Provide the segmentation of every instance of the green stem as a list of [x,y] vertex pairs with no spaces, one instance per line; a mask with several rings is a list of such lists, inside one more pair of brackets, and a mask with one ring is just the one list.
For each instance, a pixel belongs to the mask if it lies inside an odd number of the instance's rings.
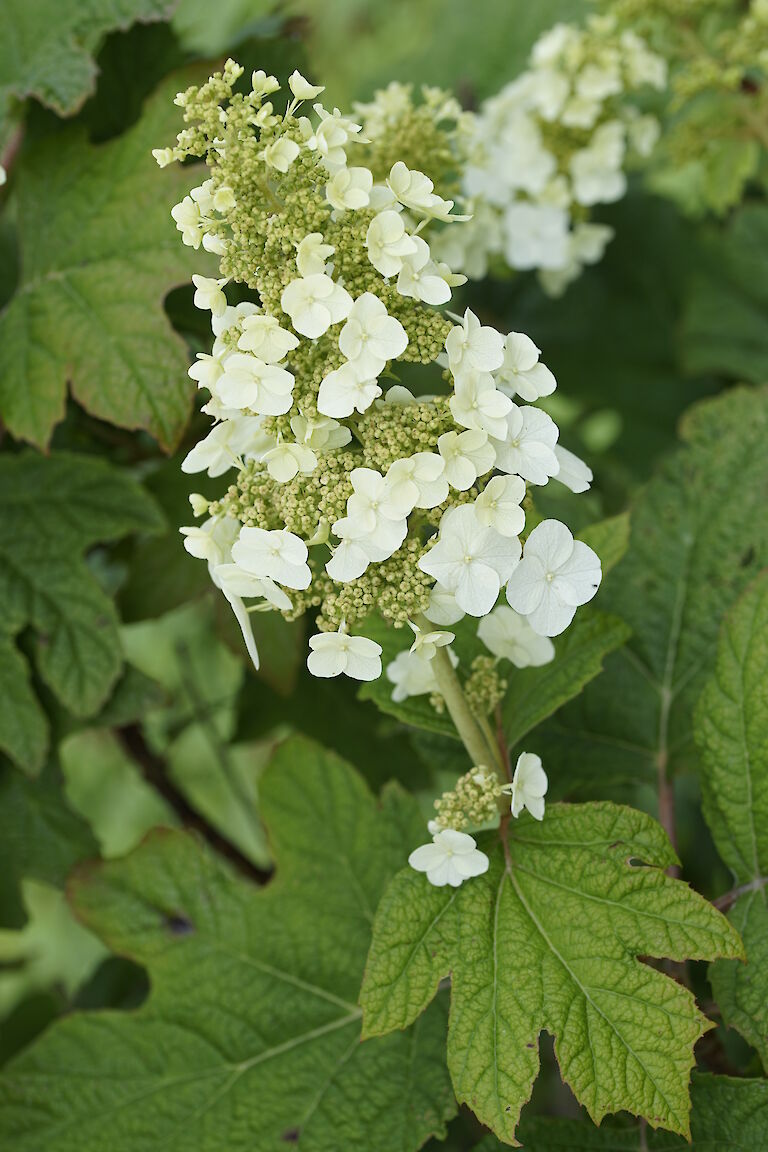
[[[482,765],[503,771],[499,753],[494,741],[489,742],[468,703],[459,679],[451,663],[447,647],[439,647],[433,659],[433,665],[439,690],[452,720],[474,766]],[[421,629],[429,632],[433,627],[426,618],[421,617],[416,621]]]

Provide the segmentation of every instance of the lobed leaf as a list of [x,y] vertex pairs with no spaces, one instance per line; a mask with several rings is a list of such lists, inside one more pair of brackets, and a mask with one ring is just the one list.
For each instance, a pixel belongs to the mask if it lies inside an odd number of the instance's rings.
[[178,74],[163,82],[148,102],[141,120],[122,136],[98,146],[90,145],[79,126],[68,128],[24,151],[17,169],[21,279],[16,293],[0,317],[0,412],[10,434],[44,448],[64,412],[67,389],[94,416],[126,428],[145,428],[168,450],[177,443],[188,418],[194,386],[187,376],[188,356],[183,340],[174,333],[161,305],[170,289],[187,280],[200,261],[181,243],[167,208],[195,182],[189,169],[158,170],[150,150],[172,138],[178,124],[172,94],[193,77]]
[[[638,1126],[611,1127],[604,1125],[596,1128],[583,1119],[556,1119],[533,1117],[522,1122],[521,1131],[528,1152],[716,1152],[754,1152],[768,1142],[768,1083],[761,1080],[750,1080],[694,1073],[691,1086],[691,1142],[664,1132],[645,1132]],[[477,1145],[473,1152],[500,1152],[503,1146],[491,1135]]]
[[157,21],[168,16],[175,5],[168,0],[5,0],[3,8],[4,33],[0,40],[0,111],[11,96],[21,100],[32,95],[61,115],[73,115],[95,87],[98,70],[93,57],[101,39],[108,31],[127,28],[136,21]]
[[432,1134],[444,1135],[444,1123],[456,1111],[444,1063],[445,1009],[439,1002],[415,1030],[368,1045],[359,1045],[361,1011],[356,1001],[375,908],[385,884],[416,841],[420,823],[413,803],[398,790],[387,790],[380,807],[357,774],[342,761],[300,738],[282,746],[262,780],[261,799],[277,862],[277,876],[265,890],[257,890],[187,834],[157,830],[129,857],[81,871],[70,886],[74,905],[83,922],[117,952],[147,966],[153,991],[138,1012],[72,1014],[14,1061],[0,1080],[0,1142],[23,1152],[86,1152],[154,1150],[174,1145],[186,1151],[276,1152],[290,1142],[306,1152],[415,1151]]
[[47,750],[47,721],[33,694],[27,668],[12,639],[27,627],[35,634],[34,657],[35,670],[63,705],[78,717],[93,715],[105,702],[120,674],[122,661],[115,608],[84,561],[83,553],[98,541],[112,541],[133,531],[154,531],[162,524],[154,503],[123,471],[95,458],[62,453],[45,458],[29,452],[0,458],[0,594],[4,615],[0,641],[0,680],[8,686],[0,704],[0,747],[28,771],[40,770]]
[[494,833],[481,844],[490,855],[489,872],[456,890],[431,888],[425,877],[407,869],[395,878],[379,906],[361,997],[365,1035],[380,1035],[408,1025],[432,999],[441,979],[451,974],[451,1010],[447,1058],[456,1093],[500,1139],[514,1144],[516,1126],[538,1070],[538,1036],[543,1029],[553,1034],[561,1074],[596,1123],[607,1113],[626,1110],[645,1117],[652,1126],[688,1134],[688,1084],[695,1042],[710,1026],[687,989],[640,961],[638,957],[707,958],[741,955],[739,936],[720,913],[684,884],[664,874],[676,858],[662,829],[644,813],[606,803],[552,808],[541,825],[524,815],[503,847]]

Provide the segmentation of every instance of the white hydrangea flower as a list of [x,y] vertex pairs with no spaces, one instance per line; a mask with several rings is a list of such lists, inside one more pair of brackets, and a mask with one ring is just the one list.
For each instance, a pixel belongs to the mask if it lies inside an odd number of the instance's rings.
[[[210,519],[200,526],[184,527],[179,530],[185,536],[184,547],[192,556],[207,560],[209,573],[215,586],[221,588],[232,609],[240,628],[247,651],[255,668],[259,669],[259,653],[253,637],[250,616],[240,595],[233,590],[224,588],[222,573],[231,560],[231,551],[240,529],[239,521],[227,516],[220,516]],[[261,590],[258,595],[266,594]]]
[[255,416],[239,416],[215,425],[203,440],[199,441],[188,453],[181,465],[182,471],[189,474],[205,471],[212,479],[222,475],[234,466],[241,466],[243,456],[260,436],[261,417]]
[[[410,650],[403,650],[386,667],[386,677],[394,686],[391,697],[394,702],[401,702],[410,697],[440,692],[432,662],[421,655]],[[452,649],[448,647],[448,657],[454,669],[458,664],[458,658]]]
[[217,565],[213,574],[218,585],[231,601],[232,597],[243,599],[263,599],[271,607],[281,611],[290,610],[292,606],[291,600],[275,581],[268,577],[257,577],[232,562]]
[[337,632],[322,632],[310,638],[309,644],[311,651],[307,661],[307,667],[312,675],[322,678],[329,678],[344,674],[354,679],[365,681],[377,679],[381,674],[381,645],[365,637],[350,635],[343,629]]
[[520,506],[526,494],[526,485],[522,478],[516,475],[494,476],[487,484],[474,503],[475,513],[481,525],[492,528],[501,535],[507,537],[518,536],[524,527],[525,513]]
[[321,382],[317,401],[318,411],[325,416],[340,418],[349,417],[355,410],[363,414],[382,392],[375,377],[366,378],[359,375],[355,362],[348,362],[327,374]]
[[223,288],[228,282],[228,278],[215,279],[193,274],[192,280],[196,290],[194,296],[194,304],[198,309],[211,311],[214,316],[222,316],[227,308],[227,301]]
[[324,334],[331,325],[345,319],[352,307],[352,298],[343,286],[336,283],[324,272],[292,280],[281,294],[281,307],[290,316],[294,328],[303,335],[314,339]]
[[417,247],[415,252],[405,255],[402,259],[402,266],[398,276],[397,287],[398,294],[434,305],[440,305],[448,302],[451,297],[451,287],[464,282],[466,277],[452,275],[447,265],[439,264],[432,260],[429,246],[419,235],[412,238]]
[[580,493],[589,490],[593,477],[592,471],[586,463],[573,453],[556,443],[554,450],[560,466],[555,478],[575,493]]
[[368,228],[365,241],[369,259],[374,268],[384,277],[391,277],[399,274],[403,266],[403,258],[417,254],[418,248],[414,238],[407,233],[402,216],[394,209],[387,209],[375,215]]
[[262,158],[267,166],[272,168],[281,173],[286,173],[291,165],[299,155],[300,149],[296,141],[285,137],[281,137],[265,147],[261,154]]
[[319,274],[327,273],[326,262],[335,250],[334,246],[326,244],[321,233],[316,232],[309,234],[301,240],[297,248],[296,264],[301,277],[306,278]]
[[485,873],[489,866],[489,858],[477,848],[475,838],[465,833],[450,829],[446,829],[436,833],[431,844],[423,845],[412,852],[407,861],[414,870],[425,873],[430,884],[437,887],[449,886],[458,887],[466,880]]
[[465,617],[466,613],[458,604],[454,595],[437,583],[431,588],[429,603],[423,614],[433,623],[442,626],[448,626],[458,622]]
[[499,470],[512,474],[516,474],[533,484],[545,485],[551,476],[556,476],[559,470],[559,463],[554,451],[559,432],[557,426],[548,414],[533,406],[519,407],[513,404],[506,418],[507,430],[505,438],[491,440],[495,451],[496,466]]
[[430,661],[409,650],[402,650],[386,667],[386,677],[394,686],[391,697],[396,704],[414,696],[437,693],[438,687],[433,666]]
[[345,148],[348,142],[360,134],[361,127],[342,115],[339,109],[334,108],[333,112],[329,112],[319,103],[312,106],[319,118],[319,123],[314,128],[308,118],[301,118],[300,123],[307,148],[320,154],[327,169],[332,172],[346,165],[346,157]]
[[294,334],[281,327],[278,320],[274,317],[257,313],[247,317],[242,322],[242,334],[238,340],[238,347],[241,351],[251,353],[267,364],[277,364],[299,345],[299,340]]
[[437,648],[449,646],[455,640],[455,633],[439,630],[425,632],[410,620],[409,625],[414,634],[414,640],[409,650],[413,654],[417,655],[427,662],[431,661],[436,655]]
[[510,205],[504,214],[505,255],[510,267],[520,270],[560,267],[568,257],[568,213],[565,209],[552,205],[518,201]]
[[333,451],[348,444],[352,438],[351,430],[334,419],[321,416],[311,420],[302,414],[291,416],[290,424],[297,443],[303,444],[317,453]]
[[482,325],[475,314],[467,307],[462,322],[453,327],[446,338],[445,345],[450,368],[455,378],[457,373],[471,371],[483,373],[492,372],[502,366],[504,355],[504,338],[497,330]]
[[402,325],[396,318],[389,316],[385,306],[379,298],[371,293],[366,292],[355,300],[339,336],[339,348],[352,364],[359,379],[370,379],[378,376],[388,361],[394,359],[405,351],[408,343],[408,337]]
[[326,187],[326,199],[336,211],[358,210],[368,206],[373,182],[373,176],[369,169],[362,167],[348,167],[339,169],[332,177]]
[[316,454],[309,448],[302,444],[281,441],[261,457],[270,476],[279,483],[287,483],[300,473],[309,475],[317,466],[318,462]]
[[272,94],[280,89],[280,84],[276,77],[268,74],[263,69],[252,71],[251,81],[253,94],[257,97],[261,97]]
[[301,101],[314,99],[318,96],[325,90],[324,86],[316,86],[309,83],[298,70],[294,70],[288,80],[288,84],[296,100]]
[[216,355],[210,355],[202,353],[197,353],[195,362],[188,370],[188,376],[198,382],[198,387],[205,388],[212,393],[224,370],[222,358]]
[[525,807],[535,819],[541,821],[544,815],[545,805],[544,797],[548,787],[548,781],[539,755],[523,752],[518,758],[511,783],[502,787],[500,791],[511,796],[511,813],[517,819]]
[[181,233],[183,243],[197,250],[200,246],[205,232],[206,224],[201,214],[199,206],[190,196],[185,196],[183,200],[172,208],[171,215],[178,229]]
[[447,222],[461,218],[450,215],[454,202],[442,198],[434,192],[434,184],[425,174],[417,170],[409,170],[403,161],[397,161],[392,167],[386,182],[388,188],[399,203],[417,213],[430,218],[436,218]]
[[484,645],[498,658],[509,660],[513,665],[519,668],[543,666],[554,659],[555,649],[551,639],[536,633],[525,618],[505,605],[499,605],[488,615],[480,620],[477,635]]
[[414,507],[428,509],[436,507],[447,499],[449,492],[445,461],[439,453],[419,452],[409,457],[394,461],[388,470],[387,475],[391,483],[409,482],[415,485],[418,493]]
[[482,616],[488,613],[496,602],[501,586],[511,575],[519,560],[521,548],[518,538],[504,538],[494,530],[480,524],[473,505],[462,505],[446,512],[441,519],[438,540],[419,561],[419,567],[437,580],[439,584],[454,596],[459,607],[472,616]]
[[486,474],[494,465],[496,453],[486,432],[475,429],[469,429],[463,432],[449,431],[440,436],[437,443],[439,453],[444,461],[446,479],[450,486],[458,490],[468,490],[479,477]]
[[471,371],[460,375],[456,381],[454,395],[450,398],[449,407],[456,423],[466,428],[483,430],[490,436],[500,439],[504,437],[507,431],[506,416],[513,406],[509,397],[497,389],[493,377],[490,373]]
[[546,636],[558,636],[571,623],[577,607],[590,601],[598,590],[602,575],[599,557],[590,547],[574,538],[566,526],[549,518],[537,526],[526,540],[523,557],[511,575],[507,585],[507,598],[511,607],[526,618],[537,633]]
[[626,147],[626,135],[624,125],[619,121],[610,121],[597,129],[588,147],[578,151],[571,157],[570,168],[574,198],[578,203],[588,206],[600,203],[608,203],[620,199],[626,191],[627,180],[622,168]]
[[286,529],[268,531],[257,527],[246,526],[241,529],[239,537],[232,549],[232,557],[235,564],[246,572],[261,578],[267,577],[284,586],[300,590],[307,588],[311,581],[311,573],[307,563],[308,550],[304,540]]
[[354,490],[347,502],[347,519],[351,528],[365,534],[373,532],[381,521],[398,522],[405,519],[413,509],[419,492],[413,482],[402,482],[401,478],[394,479],[369,468],[356,468],[349,475]]
[[496,374],[497,386],[510,397],[518,396],[529,403],[553,393],[556,387],[556,380],[551,371],[539,361],[541,351],[527,335],[517,332],[510,332],[505,339],[503,364]]
[[250,301],[245,301],[235,306],[228,305],[224,312],[220,315],[213,314],[211,320],[212,331],[215,337],[220,337],[232,327],[240,323],[248,317],[259,313],[260,309],[256,304]]
[[230,560],[232,547],[239,533],[240,523],[232,517],[223,516],[210,518],[200,525],[182,527],[179,531],[184,537],[184,548],[193,557],[206,560],[212,569]]
[[227,407],[235,409],[248,409],[263,415],[279,415],[289,411],[292,405],[292,392],[294,381],[293,374],[276,364],[267,364],[258,357],[238,352],[228,357],[224,364],[224,371],[217,383],[217,395]]

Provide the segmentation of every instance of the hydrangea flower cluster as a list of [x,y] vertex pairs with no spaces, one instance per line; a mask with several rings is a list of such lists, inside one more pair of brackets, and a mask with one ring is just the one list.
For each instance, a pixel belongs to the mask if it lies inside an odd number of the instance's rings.
[[[427,689],[445,692],[437,670],[456,666],[448,626],[467,615],[482,621],[483,638],[495,658],[533,664],[551,656],[551,641],[595,593],[601,578],[599,558],[558,522],[545,519],[524,537],[526,490],[557,477],[577,492],[589,486],[589,468],[558,445],[558,426],[533,401],[554,391],[555,380],[527,335],[485,327],[470,309],[461,316],[439,310],[463,278],[434,257],[430,244],[435,223],[454,229],[468,226],[422,171],[392,157],[386,132],[379,134],[386,161],[358,123],[316,101],[322,90],[294,72],[284,113],[269,100],[280,88],[274,77],[254,72],[249,92],[234,90],[243,70],[230,60],[222,72],[176,96],[187,121],[174,147],[155,152],[160,165],[194,156],[205,159],[210,176],[171,211],[184,243],[219,256],[220,277],[194,276],[196,306],[211,312],[212,353],[199,354],[189,373],[209,395],[203,407],[213,426],[182,463],[186,472],[232,477],[220,500],[190,499],[200,523],[183,529],[187,551],[208,562],[211,577],[232,605],[254,663],[259,664],[250,625],[252,611],[278,610],[289,620],[314,610],[319,631],[309,640],[308,668],[313,675],[371,680],[382,675],[381,646],[364,634],[366,619],[374,612],[394,626],[412,625],[415,637],[408,657]],[[422,364],[430,393],[416,396],[399,382],[401,366]],[[394,692],[411,693],[412,669]],[[226,298],[233,284],[241,285],[238,304]],[[510,607],[495,608],[505,594]]]
[[548,781],[539,756],[524,751],[519,757],[511,781],[500,786],[497,775],[483,766],[476,767],[459,779],[455,788],[434,803],[439,815],[427,825],[433,843],[420,846],[409,855],[409,864],[415,871],[424,872],[432,885],[458,887],[466,880],[485,873],[489,866],[489,857],[478,848],[475,838],[461,829],[469,825],[476,826],[491,823],[509,802],[508,814],[517,819],[525,808],[533,818],[543,820]]
[[441,257],[473,279],[484,277],[491,262],[517,269],[537,269],[544,289],[555,295],[579,274],[584,265],[599,261],[612,234],[611,228],[589,220],[592,206],[617,201],[628,187],[625,167],[629,158],[649,155],[660,133],[656,118],[642,114],[625,97],[646,87],[661,89],[666,84],[666,64],[634,31],[619,31],[612,16],[590,17],[584,27],[558,23],[534,44],[527,70],[483,104],[477,116],[464,120],[458,136],[465,210],[473,215],[470,227],[444,235],[439,250]]

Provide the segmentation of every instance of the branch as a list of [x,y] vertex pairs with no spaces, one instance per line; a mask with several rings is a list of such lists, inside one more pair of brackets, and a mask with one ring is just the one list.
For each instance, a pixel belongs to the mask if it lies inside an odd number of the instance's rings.
[[768,884],[768,877],[764,877],[760,876],[747,883],[734,888],[722,896],[713,901],[714,907],[722,911],[727,911],[736,901],[742,895],[751,892],[759,891]]
[[217,853],[230,861],[238,871],[252,881],[262,885],[270,878],[271,873],[258,868],[228,840],[199,815],[168,777],[163,759],[155,754],[148,745],[139,725],[133,724],[116,729],[117,736],[127,752],[140,769],[145,779],[163,798],[178,818],[183,827],[197,832]]

